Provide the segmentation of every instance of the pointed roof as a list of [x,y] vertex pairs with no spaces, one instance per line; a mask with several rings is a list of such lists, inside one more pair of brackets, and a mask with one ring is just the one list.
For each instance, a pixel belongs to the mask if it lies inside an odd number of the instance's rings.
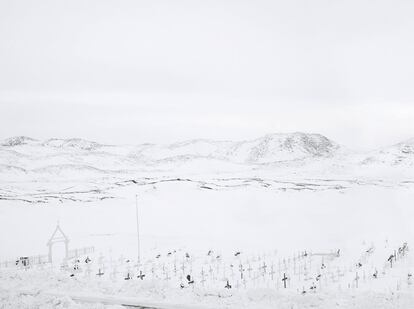
[[47,245],[49,245],[53,243],[53,242],[62,241],[68,242],[69,240],[69,239],[66,235],[62,230],[58,222],[56,227],[55,230],[47,243]]

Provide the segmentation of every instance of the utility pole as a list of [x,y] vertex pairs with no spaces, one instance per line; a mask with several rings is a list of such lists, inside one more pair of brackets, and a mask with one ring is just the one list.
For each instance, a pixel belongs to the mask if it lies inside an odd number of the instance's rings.
[[138,268],[139,268],[141,263],[140,258],[140,240],[139,225],[139,221],[138,204],[138,199],[136,194],[136,219],[137,237],[137,258]]

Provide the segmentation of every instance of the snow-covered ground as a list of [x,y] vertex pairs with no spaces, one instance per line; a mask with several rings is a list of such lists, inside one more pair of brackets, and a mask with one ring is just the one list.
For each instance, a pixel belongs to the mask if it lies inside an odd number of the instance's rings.
[[[115,302],[126,298],[134,302],[199,306],[214,308],[410,308],[414,302],[413,290],[414,256],[410,249],[414,241],[414,209],[410,204],[414,197],[414,180],[409,147],[396,146],[366,155],[348,152],[323,137],[295,135],[269,138],[242,143],[194,141],[158,148],[154,145],[128,146],[107,146],[81,140],[7,141],[1,146],[0,211],[0,262],[47,253],[47,242],[58,222],[70,239],[70,249],[95,246],[95,253],[87,254],[92,261],[86,265],[86,255],[79,256],[79,263],[72,258],[62,270],[60,263],[37,265],[26,269],[14,266],[0,268],[0,305],[5,308],[86,308],[117,307],[113,304],[84,303],[85,299],[103,299],[109,296]],[[137,266],[135,194],[138,198],[141,238],[141,267]],[[398,255],[392,268],[387,259],[407,241],[409,249]],[[140,270],[146,275],[143,280],[136,278]],[[288,278],[286,289],[282,280],[285,273]],[[404,156],[404,160],[394,161],[394,156]],[[194,279],[194,284],[188,282],[187,275]],[[291,159],[286,161],[287,153],[293,153]],[[366,156],[379,159],[365,161]],[[64,249],[56,245],[55,252]],[[314,153],[321,150],[323,155]]]

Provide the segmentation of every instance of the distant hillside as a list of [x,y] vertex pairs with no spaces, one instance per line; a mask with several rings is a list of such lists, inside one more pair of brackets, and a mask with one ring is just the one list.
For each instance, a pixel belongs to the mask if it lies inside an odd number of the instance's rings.
[[227,141],[217,141],[200,139],[182,142],[164,146],[145,147],[139,154],[143,157],[148,158],[155,158],[158,160],[170,158],[185,157],[207,157],[235,162],[252,164],[269,163],[280,161],[303,159],[313,157],[331,157],[340,149],[339,145],[325,137],[318,134],[293,133],[289,134],[270,134],[254,140],[237,142]]
[[70,177],[82,176],[101,177],[106,175],[119,177],[139,171],[154,171],[167,174],[171,172],[194,173],[233,173],[247,170],[273,173],[294,174],[305,172],[309,175],[318,173],[331,174],[360,174],[376,172],[382,165],[397,172],[397,167],[414,167],[414,139],[375,151],[364,153],[353,153],[323,135],[296,132],[269,134],[253,140],[241,141],[221,141],[202,139],[191,140],[164,145],[151,144],[129,145],[106,145],[78,138],[62,139],[53,138],[43,141],[23,136],[9,138],[0,142],[0,152],[1,178],[6,179],[12,175],[36,178],[36,175],[64,175]]
[[23,136],[17,136],[15,137],[7,138],[1,142],[1,146],[9,147],[31,143],[38,141],[34,139],[29,137]]
[[366,165],[379,164],[391,166],[408,166],[406,167],[414,166],[414,139],[410,139],[400,143],[371,152],[363,159],[362,164]]

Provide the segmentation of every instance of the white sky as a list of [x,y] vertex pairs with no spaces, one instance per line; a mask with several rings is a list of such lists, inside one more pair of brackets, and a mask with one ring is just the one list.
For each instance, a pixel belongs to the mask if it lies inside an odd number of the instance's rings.
[[352,148],[367,149],[394,143],[414,136],[414,1],[337,1],[333,0],[295,1],[137,1],[57,1],[1,1],[0,6],[0,139],[20,134],[42,139],[52,137],[79,137],[111,143],[169,142],[192,138],[244,139],[257,137],[266,133],[298,131],[321,133]]

